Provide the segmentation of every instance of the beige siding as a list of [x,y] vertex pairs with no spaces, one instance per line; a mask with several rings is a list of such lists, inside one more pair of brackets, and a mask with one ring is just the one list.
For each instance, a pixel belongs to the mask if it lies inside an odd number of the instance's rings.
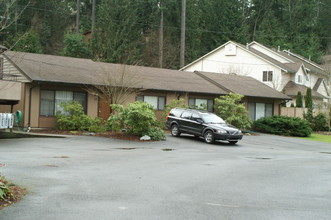
[[4,74],[4,80],[8,80],[22,82],[29,82],[29,81],[24,74],[23,74],[10,62],[3,56],[4,58],[4,70],[3,68]]

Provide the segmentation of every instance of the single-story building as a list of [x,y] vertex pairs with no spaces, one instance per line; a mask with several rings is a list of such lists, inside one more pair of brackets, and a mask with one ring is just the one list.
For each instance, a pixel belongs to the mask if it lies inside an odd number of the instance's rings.
[[[19,110],[23,112],[23,125],[35,128],[41,128],[54,127],[56,122],[55,113],[61,109],[60,103],[72,100],[80,102],[89,116],[107,119],[110,113],[110,106],[93,88],[98,85],[108,85],[110,78],[113,82],[120,82],[124,80],[124,84],[114,84],[120,86],[125,85],[125,80],[135,82],[128,86],[137,88],[137,93],[126,96],[124,104],[139,100],[151,103],[157,111],[157,117],[161,118],[165,105],[174,99],[184,98],[187,105],[196,105],[205,104],[212,112],[214,98],[231,93],[237,93],[245,96],[244,101],[252,119],[279,114],[280,104],[291,98],[271,88],[251,77],[203,72],[189,72],[156,68],[97,62],[87,59],[48,55],[8,51],[2,54],[4,63],[2,72],[16,75],[16,81],[21,82],[21,99],[18,104],[14,106],[13,111]],[[0,105],[0,112],[7,112],[12,111],[8,106]]]

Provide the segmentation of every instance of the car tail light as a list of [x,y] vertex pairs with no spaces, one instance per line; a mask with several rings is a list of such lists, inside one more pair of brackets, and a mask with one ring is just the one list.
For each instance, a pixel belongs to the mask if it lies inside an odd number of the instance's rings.
[[170,115],[170,112],[169,112],[166,117],[166,121],[167,120],[169,115]]

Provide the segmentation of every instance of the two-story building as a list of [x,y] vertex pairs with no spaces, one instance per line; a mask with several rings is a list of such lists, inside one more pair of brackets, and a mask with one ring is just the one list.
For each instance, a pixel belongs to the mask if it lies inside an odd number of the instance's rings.
[[306,58],[294,53],[289,50],[272,49],[254,41],[246,45],[244,45],[231,41],[229,41],[179,70],[186,71],[202,71],[249,76],[254,78],[279,91],[285,93],[294,99],[286,104],[289,106],[295,102],[295,98],[299,90],[305,96],[307,88],[311,88],[314,104],[317,106],[325,107],[329,101],[330,97],[330,77],[323,67]]

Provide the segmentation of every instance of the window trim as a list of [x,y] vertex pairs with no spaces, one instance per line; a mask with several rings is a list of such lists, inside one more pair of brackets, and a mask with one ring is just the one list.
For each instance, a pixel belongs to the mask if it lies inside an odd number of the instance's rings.
[[[190,99],[193,99],[194,101],[194,105],[197,106],[196,103],[196,99],[207,100],[207,110],[208,112],[212,112],[214,111],[214,103],[215,105],[214,99],[202,98],[195,98],[189,97],[188,100],[188,105],[190,103]],[[211,111],[209,111],[208,106],[208,101],[212,101],[212,109],[209,110]],[[189,107],[191,107],[190,105]]]
[[[73,94],[73,100],[70,101],[75,101],[74,97],[75,97],[74,93],[84,93],[85,95],[85,99],[86,105],[85,107],[83,106],[84,113],[87,114],[88,104],[88,93],[83,91],[68,90],[64,90],[46,89],[40,89],[39,102],[39,116],[44,117],[55,117],[56,113],[55,111],[56,107],[55,103],[56,99],[56,93],[57,91],[72,92]],[[42,115],[41,112],[42,102],[41,95],[42,91],[50,91],[54,92],[53,97],[54,106],[53,107],[53,115]]]
[[[166,102],[167,104],[166,100],[167,102],[167,98],[166,96],[150,95],[137,95],[135,100],[138,101],[138,97],[143,97],[142,100],[143,98],[143,102],[145,102],[145,96],[156,97],[157,99],[157,106],[156,110],[158,110],[163,111],[165,108]],[[160,98],[164,98],[164,107],[162,110],[160,107]]]
[[297,77],[297,83],[302,84],[303,83],[303,79],[302,74],[298,74]]
[[272,82],[273,80],[273,71],[263,71],[262,80],[264,82]]
[[274,114],[274,105],[275,107],[274,103],[257,102],[248,102],[247,105],[248,107],[249,103],[253,103],[254,105],[254,119],[250,119],[254,121],[256,120],[256,105],[257,103],[264,104],[265,106],[264,115],[266,115],[267,111],[266,105],[269,104],[273,105],[272,106],[272,114],[271,116],[275,115]]

